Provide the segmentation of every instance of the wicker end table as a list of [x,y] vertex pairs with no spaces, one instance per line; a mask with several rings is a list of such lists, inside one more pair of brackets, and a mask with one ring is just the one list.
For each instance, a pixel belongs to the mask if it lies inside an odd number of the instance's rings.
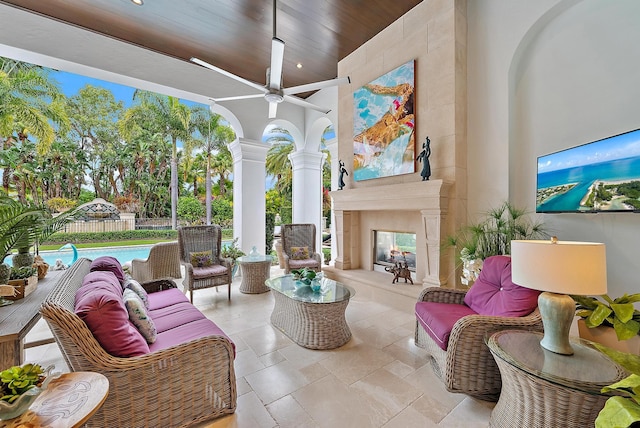
[[349,300],[355,293],[350,287],[326,278],[321,278],[321,288],[319,292],[312,291],[311,287],[294,280],[291,274],[269,279],[265,283],[273,290],[274,302],[274,307],[271,317],[271,323],[297,344],[303,347],[311,349],[332,349],[342,346],[350,340],[351,332],[346,322],[345,313]]
[[489,338],[487,344],[499,368],[502,380],[502,388],[499,400],[492,412],[490,420],[490,427],[574,427],[578,428],[593,426],[595,419],[609,397],[600,393],[602,388],[626,377],[625,372],[615,363],[606,356],[576,337],[571,339],[574,355],[562,355],[551,352],[540,346],[541,333],[518,330],[505,330],[494,334]]
[[270,270],[272,262],[272,257],[269,255],[260,255],[258,256],[244,256],[240,257],[236,260],[241,269],[242,277],[242,281],[239,289],[241,293],[254,294],[267,292],[271,289],[265,285],[265,281],[270,277]]

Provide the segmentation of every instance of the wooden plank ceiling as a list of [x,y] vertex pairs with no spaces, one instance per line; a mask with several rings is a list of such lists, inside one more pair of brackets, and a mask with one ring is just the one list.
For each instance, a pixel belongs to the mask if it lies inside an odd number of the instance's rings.
[[[272,0],[145,0],[141,7],[127,0],[0,0],[2,3],[43,15],[186,61],[194,56],[246,79],[264,84],[266,69],[269,65],[273,24]],[[283,85],[288,87],[336,78],[338,62],[423,0],[277,0],[276,35],[285,42]],[[303,68],[296,68],[299,62]]]

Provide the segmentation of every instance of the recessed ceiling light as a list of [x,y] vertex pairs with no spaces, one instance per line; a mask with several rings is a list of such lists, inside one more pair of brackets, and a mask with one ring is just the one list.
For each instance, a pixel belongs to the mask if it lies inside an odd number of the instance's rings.
[[302,64],[301,63],[297,63],[296,67],[299,69],[303,68],[302,67]]
[[139,6],[143,5],[144,1],[142,0],[131,0],[131,2]]

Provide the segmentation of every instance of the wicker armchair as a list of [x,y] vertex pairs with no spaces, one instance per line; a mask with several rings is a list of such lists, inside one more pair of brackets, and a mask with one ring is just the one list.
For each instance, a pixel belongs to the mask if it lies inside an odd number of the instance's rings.
[[[230,301],[231,295],[232,269],[230,260],[220,257],[222,232],[220,226],[216,225],[208,225],[206,226],[191,226],[178,228],[178,239],[180,259],[181,264],[185,266],[185,278],[183,282],[185,289],[189,291],[192,304],[193,302],[193,291],[196,290],[228,284],[228,298]],[[212,261],[213,265],[201,267],[193,266],[192,261],[192,253],[204,251],[211,251]]]
[[[486,344],[487,338],[497,331],[508,329],[521,329],[531,331],[543,331],[541,317],[537,308],[525,316],[497,316],[473,314],[463,316],[455,322],[449,336],[446,350],[442,349],[438,344],[425,330],[416,318],[415,344],[428,351],[434,371],[443,381],[447,390],[454,392],[460,392],[486,400],[497,401],[501,388],[501,376],[497,365]],[[438,287],[425,288],[418,298],[418,302],[430,302],[463,305],[467,291],[447,289]],[[457,309],[452,307],[450,314]],[[508,277],[510,282],[510,270]]]
[[[75,294],[82,284],[82,280],[89,272],[91,261],[82,257],[66,271],[42,305],[41,314],[47,322],[70,370],[75,371],[91,371],[104,374],[109,380],[109,394],[103,405],[85,424],[89,427],[142,427],[187,426],[235,412],[237,396],[235,377],[233,344],[224,336],[209,336],[138,357],[122,358],[109,355],[94,337],[84,321],[74,313]],[[142,285],[148,292],[159,291],[169,286],[176,287],[172,280],[164,280]]]
[[180,267],[179,250],[178,241],[173,242],[159,243],[152,246],[147,259],[133,259],[131,262],[131,276],[140,283],[165,278],[182,278]]
[[[318,272],[321,270],[321,258],[320,254],[316,252],[316,228],[314,224],[283,224],[281,228],[282,258],[283,256],[285,274],[289,274],[292,269],[310,268]],[[298,249],[307,247],[308,255],[306,258],[303,256],[294,256],[294,246]]]

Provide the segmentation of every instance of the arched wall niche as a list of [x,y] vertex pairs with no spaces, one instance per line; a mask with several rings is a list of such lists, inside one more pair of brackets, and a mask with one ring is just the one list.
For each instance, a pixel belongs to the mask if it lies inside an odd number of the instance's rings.
[[[545,13],[525,34],[514,53],[509,70],[509,200],[519,206],[533,207],[535,203],[537,157],[635,129],[640,128],[640,120],[637,115],[637,100],[640,96],[640,87],[637,83],[637,71],[640,67],[640,30],[636,17],[640,15],[640,2],[629,0],[606,2],[595,0],[568,0],[559,2]],[[640,226],[640,215],[631,213],[603,213],[595,214],[568,213],[564,214],[540,214],[541,219],[550,231],[562,240],[604,242],[607,249],[608,283],[609,295],[617,296],[627,292],[637,292],[633,267],[637,265],[634,255],[638,252],[637,230]]]

